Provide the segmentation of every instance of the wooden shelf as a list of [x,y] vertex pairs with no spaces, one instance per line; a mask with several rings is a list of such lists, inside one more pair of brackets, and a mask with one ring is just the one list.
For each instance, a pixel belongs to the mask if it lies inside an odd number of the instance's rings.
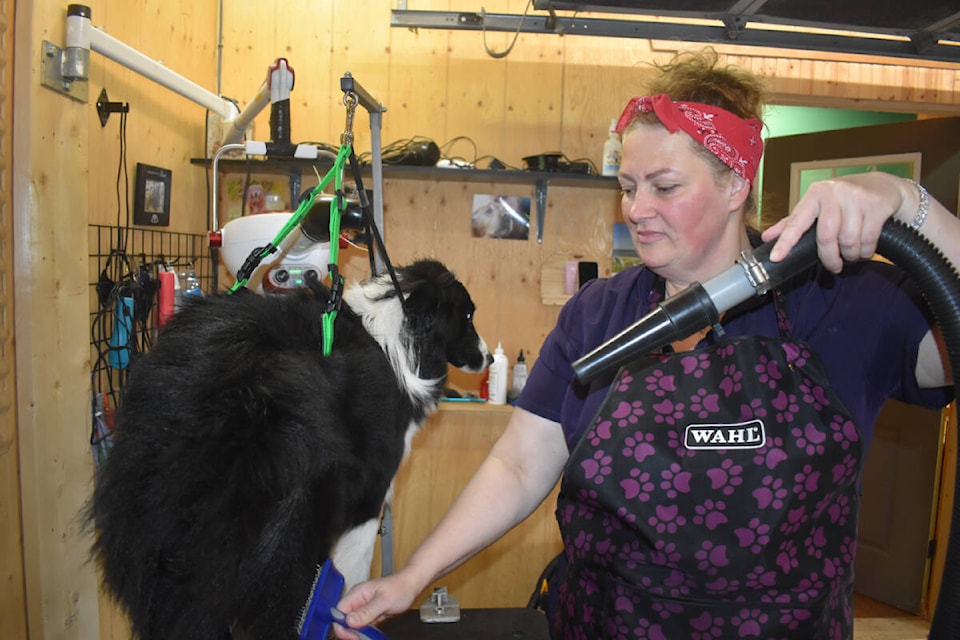
[[466,412],[484,412],[509,413],[513,411],[514,406],[509,404],[498,405],[487,402],[473,402],[451,401],[445,401],[441,400],[438,407],[443,411]]
[[[616,177],[569,173],[514,170],[452,168],[439,168],[431,166],[413,166],[384,164],[382,174],[384,181],[389,179],[535,185],[534,202],[538,243],[542,243],[547,203],[547,191],[549,186],[607,189],[620,189]],[[252,159],[222,158],[217,162],[220,172],[281,173],[290,179],[291,201],[296,201],[301,191],[301,178],[304,171],[324,170],[333,164],[326,158],[315,160],[292,158],[256,158]],[[193,158],[190,163],[209,167],[213,162],[209,158]],[[365,179],[372,178],[370,165],[361,165],[361,177]]]
[[[383,178],[391,179],[480,182],[523,184],[549,183],[550,185],[610,189],[620,188],[616,177],[554,172],[512,170],[445,168],[384,164],[383,169]],[[217,163],[221,170],[232,172],[245,171],[249,168],[252,173],[301,173],[316,166],[322,169],[331,165],[324,158],[317,161],[298,159],[241,159],[223,158]],[[192,158],[191,164],[209,166],[213,161],[205,158]],[[370,177],[371,169],[370,165],[361,165],[361,171],[364,177]]]

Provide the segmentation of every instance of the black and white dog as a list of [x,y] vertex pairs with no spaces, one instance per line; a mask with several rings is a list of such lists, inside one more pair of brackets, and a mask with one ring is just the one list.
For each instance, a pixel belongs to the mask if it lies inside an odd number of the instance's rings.
[[116,420],[116,441],[100,473],[86,516],[94,531],[93,553],[101,566],[106,587],[131,618],[135,635],[142,640],[206,640],[230,637],[293,639],[319,565],[330,556],[349,584],[368,577],[381,509],[415,432],[436,408],[450,365],[479,372],[493,360],[473,324],[474,305],[465,287],[439,261],[423,260],[397,270],[403,303],[389,277],[381,276],[348,288],[336,320],[331,354],[322,356],[321,314],[330,296],[326,288],[263,296],[252,294],[210,296],[183,309],[162,331],[154,349],[132,364]]

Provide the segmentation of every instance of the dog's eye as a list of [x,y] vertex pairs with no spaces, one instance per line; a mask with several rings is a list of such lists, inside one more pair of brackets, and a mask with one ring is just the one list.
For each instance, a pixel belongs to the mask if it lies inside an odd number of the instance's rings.
[[472,321],[473,315],[472,311],[471,313],[466,314],[466,318],[468,321]]

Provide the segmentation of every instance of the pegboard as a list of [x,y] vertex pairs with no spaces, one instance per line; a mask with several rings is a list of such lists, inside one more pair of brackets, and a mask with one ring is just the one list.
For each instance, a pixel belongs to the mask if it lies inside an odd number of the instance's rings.
[[156,338],[159,273],[166,266],[180,273],[192,266],[205,294],[211,294],[213,285],[211,259],[206,235],[100,225],[89,225],[90,345],[93,424],[91,431],[91,444],[96,452],[112,430],[112,413],[119,404],[130,361],[150,349]]

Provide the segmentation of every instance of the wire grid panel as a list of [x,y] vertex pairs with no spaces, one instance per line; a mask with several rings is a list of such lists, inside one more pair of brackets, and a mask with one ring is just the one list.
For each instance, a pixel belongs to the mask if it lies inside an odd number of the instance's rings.
[[108,417],[117,406],[131,357],[149,350],[156,336],[159,277],[160,270],[171,269],[179,273],[192,267],[205,294],[212,292],[211,259],[206,235],[101,225],[89,225],[89,269],[91,346],[91,379],[95,413],[99,402]]

